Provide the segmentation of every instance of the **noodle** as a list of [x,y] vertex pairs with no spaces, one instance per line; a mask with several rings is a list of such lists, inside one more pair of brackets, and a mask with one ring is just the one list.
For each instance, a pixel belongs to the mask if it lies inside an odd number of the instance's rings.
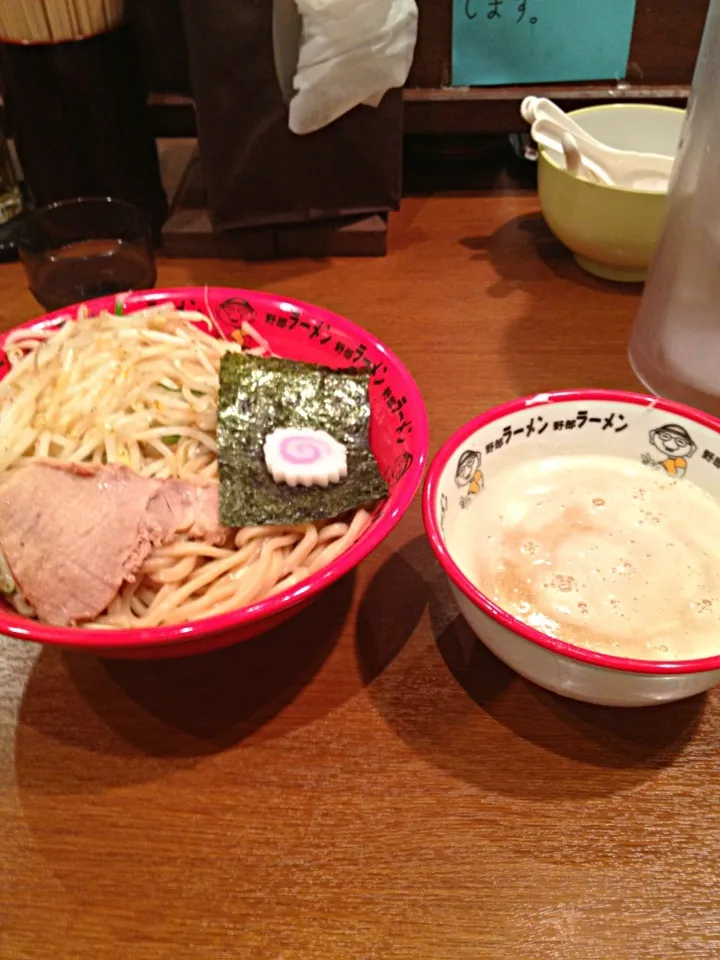
[[[215,329],[213,321],[201,313],[179,311],[169,304],[119,316],[106,312],[92,318],[81,308],[77,320],[56,328],[11,331],[4,345],[11,369],[0,383],[0,475],[40,457],[76,462],[125,464],[144,477],[175,478],[201,483],[218,478],[216,433],[220,359],[226,351],[243,352],[239,343],[217,339],[196,324]],[[358,509],[350,519],[285,526],[255,526],[237,530],[232,546],[218,547],[202,541],[180,539],[152,551],[133,582],[125,582],[105,612],[84,627],[100,629],[161,626],[227,612],[287,589],[334,560],[356,540],[371,520],[367,510]],[[268,344],[246,323],[242,332],[259,346],[250,352],[268,354]]]

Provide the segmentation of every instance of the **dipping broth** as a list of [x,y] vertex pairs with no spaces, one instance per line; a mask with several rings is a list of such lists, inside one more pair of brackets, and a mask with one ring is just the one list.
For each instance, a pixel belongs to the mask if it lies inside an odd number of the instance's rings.
[[458,567],[487,597],[516,618],[546,634],[584,648],[624,657],[663,661],[702,658],[720,654],[720,503],[687,478],[677,480],[629,459],[598,455],[575,455],[540,459],[512,467],[493,476],[469,509],[460,513],[449,538]]

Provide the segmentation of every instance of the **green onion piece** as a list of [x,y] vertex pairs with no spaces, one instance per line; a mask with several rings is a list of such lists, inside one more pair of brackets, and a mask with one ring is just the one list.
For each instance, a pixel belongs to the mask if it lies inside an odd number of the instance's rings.
[[124,316],[124,309],[123,302],[118,298],[115,302],[115,306],[114,311],[115,315],[120,316]]
[[181,438],[180,435],[170,435],[163,437],[163,442],[167,445],[173,445],[178,443]]
[[[159,381],[156,385],[166,390],[173,392],[181,392],[181,388],[175,385],[174,383],[166,381],[166,382]],[[201,390],[191,389],[191,393],[196,396],[204,396],[205,392]]]

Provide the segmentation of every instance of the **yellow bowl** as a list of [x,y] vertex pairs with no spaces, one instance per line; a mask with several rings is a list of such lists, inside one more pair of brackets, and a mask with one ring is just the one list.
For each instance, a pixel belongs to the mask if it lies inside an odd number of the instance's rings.
[[[538,161],[538,188],[543,214],[551,230],[572,252],[577,263],[591,273],[607,279],[631,282],[643,281],[654,250],[666,208],[667,194],[596,184],[575,177],[565,169],[562,155],[541,146]],[[654,105],[615,103],[578,110],[571,113],[572,118],[591,135],[613,147],[676,156],[685,110]]]

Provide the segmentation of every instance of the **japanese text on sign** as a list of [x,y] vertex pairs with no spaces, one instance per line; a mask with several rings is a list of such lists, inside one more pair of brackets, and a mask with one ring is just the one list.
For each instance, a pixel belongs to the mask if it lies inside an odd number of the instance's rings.
[[[621,79],[626,74],[635,10],[635,0],[599,0],[582,2],[569,0],[453,0],[452,82],[456,85],[491,85],[588,80]],[[593,42],[578,42],[581,37],[591,37]]]

